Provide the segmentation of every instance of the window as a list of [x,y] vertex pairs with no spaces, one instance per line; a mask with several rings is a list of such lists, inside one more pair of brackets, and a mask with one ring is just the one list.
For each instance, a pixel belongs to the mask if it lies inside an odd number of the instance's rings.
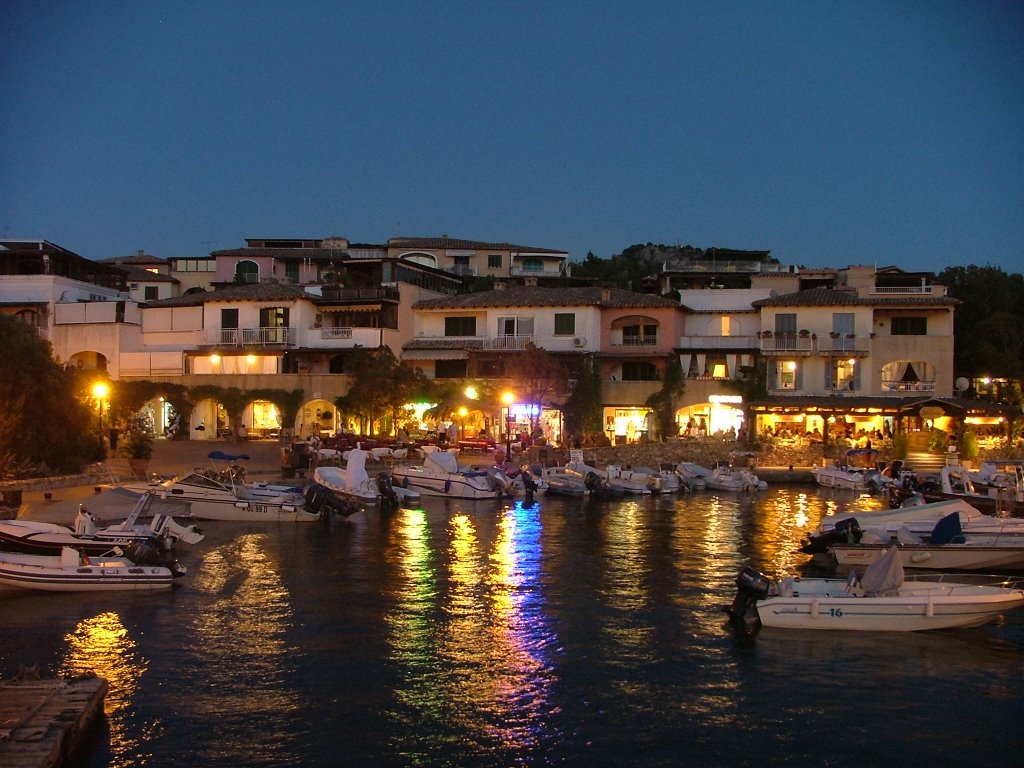
[[231,309],[221,309],[221,327],[227,329],[238,329],[238,315],[239,311],[236,307]]
[[158,287],[154,286],[146,286],[144,289],[144,301],[153,301],[159,299],[159,291]]
[[775,315],[775,335],[796,334],[797,330],[796,313],[784,313]]
[[554,318],[554,335],[575,335],[575,313],[555,313]]
[[540,273],[544,271],[544,265],[542,260],[538,258],[528,258],[523,260],[522,270],[523,272],[534,273]]
[[300,264],[296,261],[290,261],[285,263],[285,276],[287,281],[291,283],[299,283],[299,276]]
[[835,391],[851,391],[859,389],[859,367],[856,359],[834,359],[826,369],[826,388]]
[[658,369],[654,364],[647,362],[624,362],[622,365],[622,381],[659,381]]
[[893,317],[891,321],[891,335],[927,335],[927,317]]
[[500,269],[502,266],[502,258],[501,254],[488,254],[488,268],[493,269]]
[[435,378],[442,379],[457,379],[466,378],[467,374],[467,360],[437,360],[435,363]]
[[236,263],[235,276],[234,282],[238,283],[257,283],[259,280],[259,270],[258,265],[254,262],[246,260]]
[[498,317],[498,327],[497,331],[498,335],[511,336],[524,336],[529,337],[533,336],[534,320],[533,316],[508,316],[508,317]]
[[635,325],[626,325],[622,327],[623,338],[622,343],[627,346],[638,346],[657,345],[657,334],[658,326],[651,324],[637,324]]
[[832,332],[844,336],[855,333],[855,328],[854,313],[833,313],[832,318]]
[[473,316],[454,316],[445,318],[445,336],[476,336],[476,318]]
[[769,384],[769,389],[793,390],[797,390],[801,389],[801,370],[797,361],[791,360],[777,360],[772,368],[772,380]]

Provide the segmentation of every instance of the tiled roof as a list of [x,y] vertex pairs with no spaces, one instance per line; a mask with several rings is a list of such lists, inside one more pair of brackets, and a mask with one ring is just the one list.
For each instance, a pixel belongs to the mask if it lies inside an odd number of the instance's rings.
[[217,290],[191,293],[177,297],[148,302],[145,302],[148,307],[200,306],[206,303],[216,301],[290,301],[298,299],[315,300],[321,298],[306,292],[303,286],[291,284],[261,283],[250,283],[222,288]]
[[557,255],[567,255],[564,250],[533,247],[502,242],[498,243],[478,241],[444,237],[397,237],[388,239],[387,248],[416,248],[430,250],[445,249],[468,250],[496,250]]
[[537,286],[510,286],[505,289],[463,294],[442,298],[418,301],[413,307],[417,309],[466,309],[512,307],[554,307],[595,306],[605,308],[641,308],[678,307],[677,301],[650,294],[643,294],[615,288],[582,287],[549,288]]
[[167,282],[177,284],[181,282],[176,278],[168,275],[159,273],[155,273],[137,266],[129,265],[122,262],[117,265],[128,273],[127,281],[132,282]]
[[911,305],[951,306],[961,303],[957,299],[947,296],[927,296],[916,294],[902,294],[859,297],[855,292],[848,290],[837,290],[825,288],[814,288],[793,293],[785,294],[752,302],[753,307],[786,306],[866,306]]

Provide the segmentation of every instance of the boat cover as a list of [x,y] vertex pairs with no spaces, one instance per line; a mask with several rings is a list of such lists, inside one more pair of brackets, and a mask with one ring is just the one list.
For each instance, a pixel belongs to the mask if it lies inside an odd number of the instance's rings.
[[223,461],[232,462],[240,460],[249,460],[250,456],[245,454],[237,455],[228,454],[218,450],[209,452],[208,457],[209,459]]
[[434,469],[436,471],[455,474],[460,472],[456,456],[446,451],[438,451],[426,455],[424,461],[424,466]]
[[349,451],[346,462],[346,482],[349,488],[354,489],[362,487],[369,479],[365,466],[368,452],[358,447]]
[[861,579],[861,585],[867,596],[883,596],[898,589],[904,582],[904,573],[901,556],[897,546],[893,545],[876,561],[867,567]]
[[933,545],[943,545],[951,543],[961,543],[964,541],[959,516],[958,514],[954,512],[940,519],[936,524],[931,533],[930,540]]

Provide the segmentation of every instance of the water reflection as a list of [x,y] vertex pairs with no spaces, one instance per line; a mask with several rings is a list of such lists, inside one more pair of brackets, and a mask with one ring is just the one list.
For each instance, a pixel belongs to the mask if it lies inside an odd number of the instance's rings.
[[140,656],[135,640],[130,636],[117,613],[111,611],[83,620],[65,637],[66,651],[58,671],[59,676],[72,677],[91,672],[107,680],[109,686],[104,702],[104,710],[109,726],[112,767],[134,763],[141,744],[139,734],[127,728],[128,708],[132,703],[141,678],[148,668],[148,662]]

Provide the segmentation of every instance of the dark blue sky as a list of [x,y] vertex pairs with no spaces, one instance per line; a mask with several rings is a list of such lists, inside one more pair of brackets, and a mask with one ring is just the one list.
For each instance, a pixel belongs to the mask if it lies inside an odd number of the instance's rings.
[[810,266],[871,264],[935,270],[975,262],[1024,272],[1024,5],[1020,2],[473,2],[241,2],[67,2],[7,0],[0,5],[0,169],[0,236],[45,238],[93,259],[145,251],[167,258],[241,246],[246,237],[344,236],[358,242],[381,242],[398,234],[506,241],[608,257],[639,241],[768,250],[784,262]]

